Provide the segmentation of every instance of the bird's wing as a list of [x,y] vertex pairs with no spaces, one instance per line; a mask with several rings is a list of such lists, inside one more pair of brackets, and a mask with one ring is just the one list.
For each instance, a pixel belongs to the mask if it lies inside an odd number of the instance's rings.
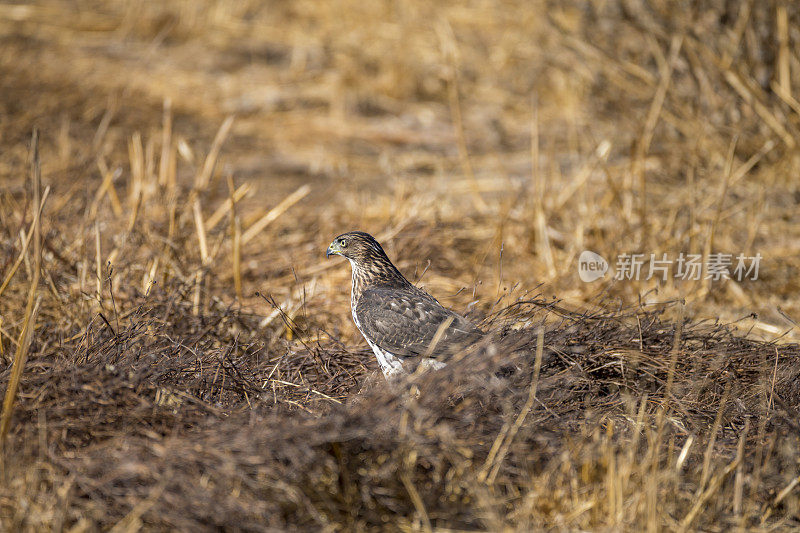
[[369,288],[362,293],[357,303],[355,312],[362,333],[368,340],[382,349],[396,356],[407,357],[427,355],[440,326],[449,320],[449,323],[431,352],[430,357],[449,355],[459,348],[463,348],[480,340],[483,334],[478,328],[466,319],[440,305],[435,299],[422,296],[411,292],[387,288]]

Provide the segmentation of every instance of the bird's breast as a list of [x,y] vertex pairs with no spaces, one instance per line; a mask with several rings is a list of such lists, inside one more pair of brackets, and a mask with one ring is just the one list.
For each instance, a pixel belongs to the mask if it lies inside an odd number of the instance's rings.
[[351,312],[353,320],[356,326],[361,333],[362,329],[362,328],[356,312],[356,304],[355,302],[351,302]]

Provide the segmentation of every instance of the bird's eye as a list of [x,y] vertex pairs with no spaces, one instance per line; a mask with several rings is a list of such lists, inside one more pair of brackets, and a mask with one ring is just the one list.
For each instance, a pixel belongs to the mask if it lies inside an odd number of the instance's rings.
[[340,239],[339,243],[340,247],[344,248],[345,247],[347,246],[347,240],[345,239]]

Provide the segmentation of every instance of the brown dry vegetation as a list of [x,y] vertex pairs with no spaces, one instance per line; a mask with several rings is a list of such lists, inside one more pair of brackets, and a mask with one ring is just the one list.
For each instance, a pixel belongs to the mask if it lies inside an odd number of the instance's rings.
[[[0,7],[0,284],[0,389],[4,391],[0,530],[345,530],[356,529],[455,530],[763,530],[800,528],[800,349],[797,344],[800,180],[800,8],[790,1],[465,2],[106,2],[53,0]],[[491,341],[439,372],[412,377],[422,394],[385,383],[350,318],[348,265],[322,257],[334,235],[356,227],[377,235],[402,271],[456,310],[467,312],[493,334]],[[619,253],[759,253],[764,257],[758,281],[579,281],[575,261],[584,248],[614,260]],[[35,221],[36,205],[44,197],[41,225]]]

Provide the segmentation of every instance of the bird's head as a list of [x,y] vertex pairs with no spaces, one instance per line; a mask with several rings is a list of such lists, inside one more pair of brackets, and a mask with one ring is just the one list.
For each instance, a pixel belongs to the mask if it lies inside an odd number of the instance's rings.
[[370,235],[364,232],[356,231],[342,234],[335,238],[326,251],[326,257],[333,255],[340,255],[357,264],[361,264],[369,260],[382,259],[386,258],[386,255],[379,243]]
[[326,256],[340,255],[348,259],[352,267],[353,279],[352,297],[356,300],[364,287],[372,285],[392,286],[406,289],[410,284],[388,258],[381,246],[372,236],[364,232],[354,231],[342,234],[335,238],[326,251]]

